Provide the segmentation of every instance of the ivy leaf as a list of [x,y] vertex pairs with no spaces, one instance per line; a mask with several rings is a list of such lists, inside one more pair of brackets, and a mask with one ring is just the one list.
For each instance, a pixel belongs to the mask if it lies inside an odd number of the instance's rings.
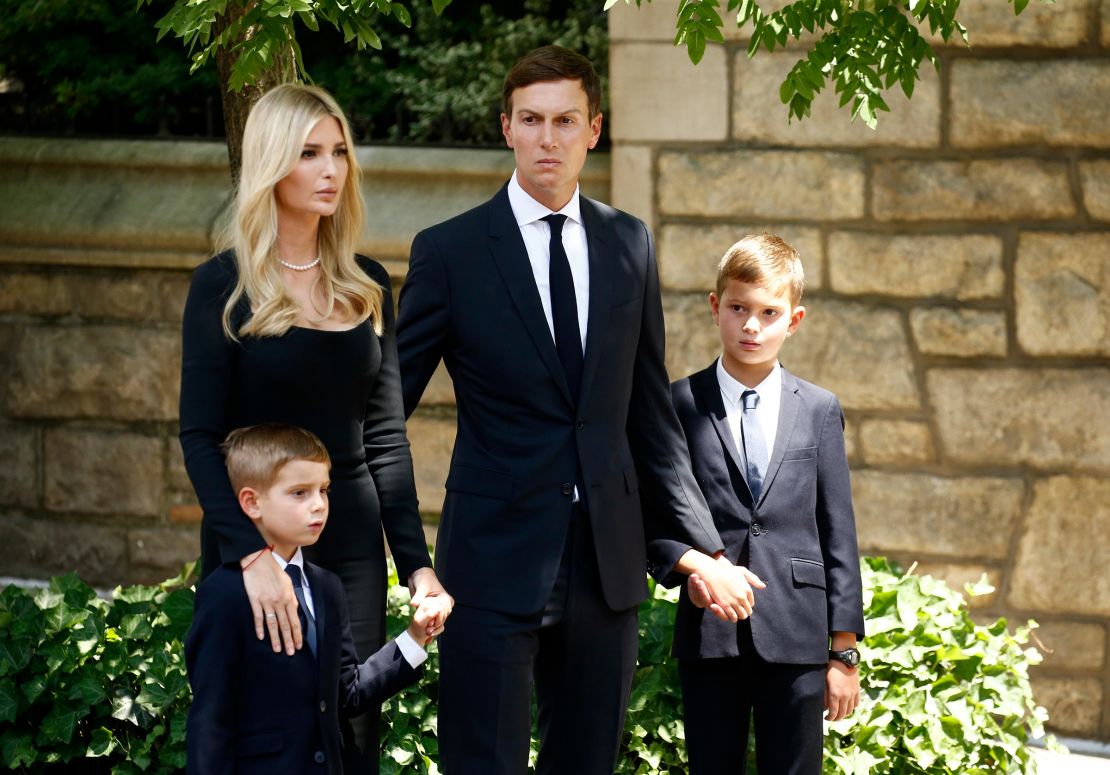
[[2,682],[0,685],[0,722],[12,722],[16,720],[19,704],[18,696],[16,693],[15,686],[10,682]]

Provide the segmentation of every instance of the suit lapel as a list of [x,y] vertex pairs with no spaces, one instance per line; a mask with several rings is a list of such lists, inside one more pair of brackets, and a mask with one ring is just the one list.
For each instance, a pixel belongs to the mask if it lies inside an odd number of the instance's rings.
[[781,373],[782,377],[782,390],[775,442],[759,502],[762,503],[774,481],[783,460],[785,451],[790,445],[790,440],[800,412],[801,399],[798,394],[798,386],[793,375],[783,368]]
[[573,403],[546,319],[525,245],[512,211],[508,196],[506,183],[488,205],[490,246],[492,256],[505,283],[525,329],[535,344],[540,356],[568,403]]
[[585,355],[580,397],[588,396],[592,381],[597,372],[603,349],[602,342],[608,327],[611,297],[615,284],[612,279],[615,257],[608,252],[613,241],[608,222],[603,219],[592,201],[582,196],[579,201],[588,243],[589,285],[589,297]]
[[722,445],[740,473],[742,479],[747,487],[744,461],[735,444],[732,433],[727,420],[727,414],[716,373],[716,361],[710,367],[695,375],[700,383],[698,387],[709,410],[709,418],[719,437]]

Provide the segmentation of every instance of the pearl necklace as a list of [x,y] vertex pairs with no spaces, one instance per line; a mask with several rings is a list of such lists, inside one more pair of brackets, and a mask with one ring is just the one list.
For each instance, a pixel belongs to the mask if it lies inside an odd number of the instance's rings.
[[318,257],[310,262],[301,265],[290,263],[280,258],[277,259],[281,265],[289,269],[296,271],[306,271],[320,264],[321,259]]

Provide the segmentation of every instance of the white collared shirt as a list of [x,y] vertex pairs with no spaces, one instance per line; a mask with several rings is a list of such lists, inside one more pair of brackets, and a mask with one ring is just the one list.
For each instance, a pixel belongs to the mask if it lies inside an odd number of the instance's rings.
[[777,362],[769,375],[757,386],[750,388],[734,378],[725,370],[721,358],[718,358],[716,373],[726,411],[728,425],[738,452],[743,456],[744,450],[742,431],[742,419],[743,405],[741,397],[746,390],[755,389],[759,397],[756,412],[767,446],[768,460],[772,456],[777,433],[778,418],[781,401],[782,379],[781,365]]
[[[302,549],[298,547],[292,558],[288,562],[274,551],[270,553],[283,571],[289,565],[296,565],[301,571],[303,593],[309,613],[315,619],[315,607],[307,574],[305,573]],[[401,632],[395,640],[406,661],[414,669],[420,666],[427,658],[427,651],[413,639],[406,629]]]
[[[510,205],[524,241],[548,326],[554,342],[554,327],[551,300],[550,277],[550,225],[541,219],[554,212],[530,196],[520,185],[515,170],[507,186]],[[574,284],[580,334],[584,353],[588,318],[590,282],[587,239],[580,208],[580,191],[577,185],[572,197],[558,213],[567,216],[562,231],[562,243],[568,259]]]

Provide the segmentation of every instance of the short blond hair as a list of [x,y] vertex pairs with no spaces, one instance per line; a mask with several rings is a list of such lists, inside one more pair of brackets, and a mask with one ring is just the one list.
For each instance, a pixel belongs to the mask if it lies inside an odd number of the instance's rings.
[[764,233],[757,235],[747,235],[730,247],[719,262],[716,283],[716,292],[719,298],[731,280],[765,286],[774,292],[786,290],[792,307],[797,306],[801,300],[805,284],[804,272],[799,254],[792,246],[776,235]]
[[246,487],[260,491],[268,489],[276,480],[282,468],[290,462],[301,460],[323,463],[330,468],[331,462],[327,449],[316,435],[296,426],[280,424],[263,424],[236,429],[230,432],[221,446],[229,478],[236,494]]

